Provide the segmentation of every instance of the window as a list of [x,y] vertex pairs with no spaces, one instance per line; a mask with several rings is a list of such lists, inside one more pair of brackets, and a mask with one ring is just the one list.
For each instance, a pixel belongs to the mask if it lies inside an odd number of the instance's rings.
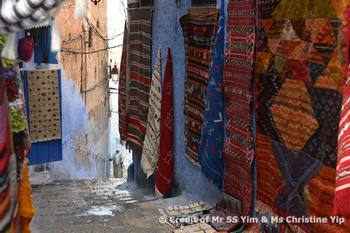
[[154,4],[154,0],[141,0],[141,6],[153,6]]
[[205,6],[212,5],[216,5],[216,0],[192,0],[192,6]]

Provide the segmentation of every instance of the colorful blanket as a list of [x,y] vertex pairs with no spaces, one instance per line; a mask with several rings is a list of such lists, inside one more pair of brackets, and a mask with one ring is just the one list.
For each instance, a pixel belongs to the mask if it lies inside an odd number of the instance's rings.
[[180,23],[182,27],[185,47],[186,64],[185,87],[185,138],[186,154],[189,159],[196,164],[199,164],[198,155],[202,129],[207,89],[210,74],[209,70],[212,59],[212,55],[215,41],[217,18],[217,13],[202,15],[188,13],[180,18]]
[[147,178],[153,174],[154,172],[159,155],[160,130],[161,104],[161,92],[162,88],[161,83],[161,51],[159,46],[157,55],[155,67],[153,73],[149,102],[149,107],[148,120],[146,132],[142,154],[141,161],[141,165],[144,172],[147,176]]
[[151,33],[151,26],[152,10],[149,8],[142,8],[138,9],[129,9],[130,23],[129,35],[130,63],[129,99],[130,103],[128,110],[129,112],[128,119],[127,140],[126,144],[127,148],[132,149],[134,153],[141,155],[147,123],[148,115],[148,108],[151,79],[151,46],[152,42]]
[[160,197],[162,197],[170,187],[174,179],[173,162],[174,164],[173,151],[173,87],[173,73],[171,51],[168,47],[168,55],[165,70],[163,82],[162,93],[161,112],[160,135],[160,147],[159,158],[157,164],[156,189],[156,194]]
[[225,128],[224,123],[224,97],[222,87],[223,64],[225,23],[225,6],[224,1],[222,1],[215,45],[210,72],[210,79],[208,87],[203,121],[203,125],[199,151],[199,159],[203,173],[221,189],[223,185],[224,159],[222,155],[222,152],[224,144],[224,132]]
[[61,111],[60,106],[59,95],[58,70],[33,70],[27,72],[28,86],[28,97],[29,107],[30,133],[32,142],[39,142],[60,139],[61,137]]
[[[226,129],[227,133],[227,137],[223,154],[225,158],[226,166],[226,172],[224,178],[224,192],[215,215],[248,216],[250,212],[253,198],[253,178],[251,165],[254,157],[254,141],[251,122],[251,117],[252,81],[254,58],[255,38],[255,4],[254,0],[241,0],[237,1],[228,1],[228,8],[227,36],[226,40],[225,59],[223,74],[223,86],[225,98],[227,105],[226,113],[227,121]],[[229,222],[215,224],[215,229],[228,231],[236,227],[239,223]]]
[[1,208],[0,217],[0,232],[17,232],[19,225],[19,217],[17,195],[18,191],[18,187],[16,163],[16,158],[13,152],[13,148],[10,124],[9,109],[6,94],[6,88],[5,75],[0,78],[0,148],[0,210]]
[[127,137],[127,129],[126,108],[126,88],[127,66],[127,53],[128,33],[127,22],[125,22],[124,32],[123,45],[121,61],[120,66],[120,71],[118,89],[118,102],[119,124],[119,128],[120,138],[122,141],[126,141]]
[[[337,2],[331,0],[317,1],[296,0],[292,1],[282,0],[280,1],[263,1],[259,2],[260,16],[258,27],[258,40],[256,62],[256,100],[257,132],[257,197],[256,210],[261,214],[285,217],[290,216],[300,217],[304,216],[321,217],[328,217],[332,214],[335,188],[337,153],[337,142],[342,96],[339,91],[339,81],[341,74],[341,33],[343,12],[345,8],[341,1]],[[283,232],[290,228],[293,232],[346,232],[350,230],[347,223],[339,224],[328,223],[302,223],[284,224],[280,226]]]

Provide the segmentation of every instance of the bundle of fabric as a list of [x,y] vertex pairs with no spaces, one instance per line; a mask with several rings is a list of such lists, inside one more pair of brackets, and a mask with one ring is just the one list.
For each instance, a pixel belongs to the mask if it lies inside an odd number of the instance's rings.
[[162,197],[171,186],[173,182],[174,178],[174,170],[173,166],[174,162],[173,147],[173,123],[174,119],[173,114],[173,75],[172,60],[171,51],[168,47],[168,54],[167,61],[164,74],[162,92],[161,112],[160,135],[160,145],[159,158],[157,164],[156,186],[155,191],[158,196]]
[[217,19],[217,13],[202,15],[188,13],[180,18],[180,23],[182,27],[185,47],[186,70],[185,79],[185,104],[184,108],[185,114],[185,144],[187,157],[193,162],[198,165],[199,163],[198,154],[203,122],[205,103],[210,72],[209,72],[215,40]]
[[216,233],[217,231],[208,224],[206,223],[198,223],[188,226],[184,226],[171,232],[175,233]]
[[[224,186],[223,193],[216,212],[213,216],[220,216],[226,218],[228,216],[249,216],[253,198],[253,178],[251,165],[254,158],[254,140],[251,122],[252,117],[251,112],[252,86],[255,40],[255,0],[240,0],[238,1],[229,1],[228,5],[227,40],[226,38],[225,60],[223,74],[223,86],[225,98],[227,104],[226,115],[227,123],[226,128],[227,132],[227,136],[223,153],[226,164],[226,172],[224,178]],[[229,222],[224,221],[211,224],[218,230],[230,231],[241,223]]]
[[[258,28],[258,42],[256,60],[256,72],[257,160],[257,196],[256,211],[263,215],[284,217],[291,216],[298,217],[309,216],[323,218],[328,218],[333,209],[336,175],[337,151],[337,141],[342,97],[339,88],[342,66],[340,59],[342,46],[341,31],[343,14],[346,6],[344,1],[335,2],[330,0],[319,2],[301,0],[291,1],[263,1],[258,4],[261,13]],[[350,230],[348,223],[336,224],[329,221],[325,223],[284,223],[279,226],[281,232],[346,232]]]
[[159,47],[157,55],[156,62],[153,74],[151,86],[149,102],[149,109],[147,127],[146,132],[142,154],[141,161],[141,165],[144,172],[147,176],[148,179],[154,172],[159,155],[160,145],[160,138],[161,104],[162,91],[161,78],[161,51]]
[[[164,219],[169,226],[174,229],[179,228],[184,229],[183,226],[192,226],[199,222],[200,219],[206,219],[209,223],[210,219],[209,216],[214,207],[213,205],[210,205],[204,202],[198,202],[189,205],[181,206],[172,206],[164,208],[160,208],[158,209]],[[193,228],[197,230],[198,226]]]
[[[6,91],[6,82],[5,78],[1,75],[0,78],[0,146],[0,209],[2,210],[0,216],[0,232],[17,232],[19,229],[19,220],[18,201],[17,197],[18,191],[18,184],[16,164],[16,158],[13,152],[13,148],[11,131],[10,124],[10,114],[7,100]],[[0,64],[0,69],[2,67]],[[2,74],[2,69],[0,73]]]
[[123,44],[121,61],[120,66],[120,72],[118,88],[118,102],[119,124],[119,128],[120,138],[122,141],[126,141],[127,137],[127,129],[126,108],[126,91],[127,63],[127,55],[128,33],[127,22],[125,21],[124,33]]
[[130,74],[129,93],[128,100],[130,104],[128,111],[129,112],[128,119],[127,139],[126,144],[127,148],[132,149],[134,153],[141,155],[146,130],[148,115],[148,108],[151,79],[151,45],[152,41],[151,36],[151,26],[152,10],[148,8],[129,9],[130,23],[129,37],[130,61]]
[[222,87],[223,63],[224,50],[225,18],[225,1],[222,1],[218,25],[216,40],[210,72],[210,80],[208,86],[205,108],[203,122],[203,126],[199,150],[199,159],[203,173],[221,189],[223,184],[224,160],[222,155],[222,151],[224,144],[225,131],[224,122],[224,97]]

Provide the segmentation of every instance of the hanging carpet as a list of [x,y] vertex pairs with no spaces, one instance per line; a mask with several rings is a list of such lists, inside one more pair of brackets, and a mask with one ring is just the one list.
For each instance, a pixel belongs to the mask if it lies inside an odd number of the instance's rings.
[[124,142],[127,138],[127,129],[126,108],[126,88],[127,66],[127,43],[128,33],[127,22],[125,22],[124,32],[123,45],[121,61],[120,66],[120,73],[118,87],[118,105],[119,123],[119,127],[120,139]]

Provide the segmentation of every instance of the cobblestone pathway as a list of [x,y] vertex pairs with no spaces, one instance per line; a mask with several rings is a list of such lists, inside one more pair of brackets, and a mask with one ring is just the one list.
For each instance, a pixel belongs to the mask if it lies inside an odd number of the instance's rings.
[[36,214],[31,224],[33,233],[75,233],[86,232],[97,233],[104,232],[127,233],[161,233],[172,232],[164,226],[158,222],[160,215],[157,209],[160,205],[155,196],[145,195],[126,190],[122,190],[115,188],[124,181],[116,178],[106,180],[82,180],[60,181],[53,181],[48,184],[33,186],[32,196],[34,204],[36,208]]

